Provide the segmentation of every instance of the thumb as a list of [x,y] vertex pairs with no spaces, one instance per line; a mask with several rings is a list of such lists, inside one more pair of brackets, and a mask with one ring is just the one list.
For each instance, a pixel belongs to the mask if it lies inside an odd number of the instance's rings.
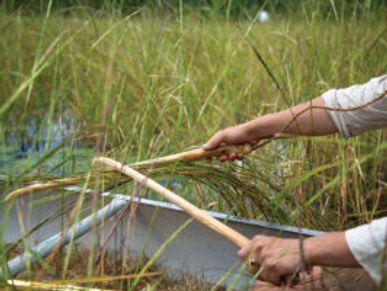
[[207,143],[202,146],[204,150],[211,150],[219,147],[223,143],[225,142],[225,137],[221,130],[220,132],[216,133],[213,137],[208,140]]
[[246,260],[251,254],[253,247],[253,242],[251,239],[248,243],[241,247],[239,251],[238,250],[238,255],[242,261],[246,261]]

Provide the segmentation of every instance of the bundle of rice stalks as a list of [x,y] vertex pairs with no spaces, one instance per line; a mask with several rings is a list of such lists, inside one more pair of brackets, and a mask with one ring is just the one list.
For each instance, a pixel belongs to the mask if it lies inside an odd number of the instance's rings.
[[[283,182],[275,177],[270,178],[261,171],[257,171],[257,167],[266,168],[265,163],[251,159],[247,159],[242,163],[231,163],[226,166],[215,163],[208,163],[202,160],[209,157],[216,156],[225,151],[239,152],[243,157],[258,147],[256,145],[253,149],[250,145],[222,147],[212,151],[206,151],[200,148],[152,160],[129,164],[133,169],[141,170],[145,175],[170,183],[169,187],[179,187],[186,190],[178,192],[183,195],[186,193],[189,199],[194,201],[199,207],[204,208],[209,204],[215,202],[214,209],[235,215],[251,218],[258,218],[281,223],[289,223],[292,219],[292,212],[297,205],[291,194],[283,191]],[[47,179],[42,182],[33,184],[14,191],[8,194],[4,200],[8,202],[17,197],[34,193],[38,191],[53,189],[71,185],[84,185],[83,189],[92,188],[102,191],[128,189],[128,184],[133,182],[128,178],[113,172],[100,170],[90,173],[86,173],[66,178],[56,179]],[[297,213],[297,219],[302,218],[303,213]]]

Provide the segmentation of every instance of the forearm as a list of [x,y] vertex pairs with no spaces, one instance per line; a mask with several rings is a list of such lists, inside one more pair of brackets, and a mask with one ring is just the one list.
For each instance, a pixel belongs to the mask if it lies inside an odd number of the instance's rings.
[[334,232],[324,235],[305,239],[304,244],[304,255],[306,260],[310,265],[314,265],[336,267],[360,267],[359,263],[355,259],[348,246],[346,241],[344,232]]
[[262,116],[243,124],[243,126],[248,133],[258,140],[262,138],[274,136],[279,133],[297,134],[306,135],[326,135],[336,133],[337,129],[330,117],[328,111],[324,109],[325,105],[324,101],[322,97],[318,97],[305,103],[300,104],[286,110],[275,113]]

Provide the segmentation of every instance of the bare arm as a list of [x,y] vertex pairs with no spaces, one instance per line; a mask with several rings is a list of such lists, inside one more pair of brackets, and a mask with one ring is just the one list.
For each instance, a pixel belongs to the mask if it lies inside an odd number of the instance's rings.
[[312,100],[279,112],[262,116],[255,119],[244,124],[249,134],[253,135],[257,139],[272,136],[282,131],[285,133],[293,134],[312,135],[326,135],[336,133],[337,130],[328,112],[324,109],[325,105],[324,101],[322,97],[318,97]]
[[[245,123],[229,127],[216,133],[204,146],[205,149],[214,149],[221,145],[233,145],[237,144],[250,143],[254,144],[264,138],[269,138],[274,136],[279,133],[299,134],[304,135],[326,135],[336,133],[337,129],[328,113],[326,109],[322,109],[326,106],[322,97],[318,97],[310,101],[300,104],[288,109],[279,112],[258,117]],[[220,160],[233,160],[239,157],[233,153],[229,153],[220,157]]]
[[357,261],[350,250],[345,238],[345,232],[333,232],[317,237],[312,237],[305,240],[305,254],[307,262],[312,265],[326,266],[337,267],[361,267]]

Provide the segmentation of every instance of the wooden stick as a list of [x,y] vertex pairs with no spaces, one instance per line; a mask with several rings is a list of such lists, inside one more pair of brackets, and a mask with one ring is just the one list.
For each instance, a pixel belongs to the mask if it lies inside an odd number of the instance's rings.
[[240,247],[244,246],[249,240],[249,239],[211,216],[210,216],[200,209],[181,197],[159,184],[155,181],[145,176],[128,166],[106,157],[95,157],[92,162],[101,163],[111,168],[128,176],[142,185],[158,193],[174,204],[181,208],[191,216]]
[[[161,167],[173,162],[182,161],[195,161],[211,157],[219,156],[221,154],[225,152],[232,152],[236,153],[240,156],[246,156],[259,147],[263,146],[270,142],[272,139],[287,138],[290,136],[286,135],[280,134],[270,139],[264,139],[263,142],[256,145],[254,147],[249,144],[223,146],[212,150],[204,150],[203,148],[199,148],[174,154],[131,164],[129,166],[136,169],[143,169]],[[39,191],[57,188],[62,186],[75,185],[79,183],[79,180],[75,179],[63,179],[55,181],[30,185],[20,188],[10,193],[4,198],[4,202],[8,202],[17,197],[33,193]]]
[[[162,275],[162,272],[149,272],[142,274],[130,274],[111,276],[90,277],[78,278],[73,278],[61,280],[53,280],[40,282],[32,281],[18,281],[21,282],[25,282],[26,284],[31,286],[41,284],[48,285],[52,287],[61,286],[70,286],[67,284],[78,284],[95,283],[99,283],[103,282],[103,283],[115,281],[125,280],[137,278],[148,278]],[[17,280],[11,280],[7,280],[7,283],[10,284],[17,282]]]
[[203,148],[199,148],[179,153],[170,155],[163,157],[144,161],[130,164],[131,167],[138,169],[156,167],[162,166],[169,163],[177,161],[194,161],[204,159],[210,157],[218,156],[224,152],[233,152],[239,154],[240,156],[244,156],[249,154],[253,151],[253,147],[249,144],[242,144],[244,145],[239,145],[225,146],[221,147],[211,150],[204,150]]
[[[215,156],[219,155],[223,152],[233,152],[237,153],[242,156],[244,156],[252,152],[253,149],[251,145],[245,144],[246,145],[230,146],[225,146],[212,150],[207,151],[201,148],[170,155],[163,157],[130,164],[131,167],[138,169],[150,168],[163,166],[173,162],[180,161],[193,161]],[[30,185],[23,187],[11,192],[4,198],[4,202],[8,202],[12,200],[17,197],[33,193],[39,191],[57,188],[63,186],[75,185],[79,183],[79,179],[74,179],[68,178],[47,182]]]
[[282,139],[286,139],[295,136],[292,134],[277,133],[273,136],[268,138],[264,138],[259,142],[253,146],[251,144],[231,145],[222,146],[211,150],[204,150],[203,148],[199,148],[187,151],[158,158],[135,163],[130,164],[130,168],[141,169],[147,168],[158,167],[163,166],[170,163],[178,161],[194,161],[212,157],[218,156],[226,152],[232,153],[236,153],[240,156],[243,157],[249,154],[255,150],[269,143],[273,140]]
[[21,196],[35,192],[40,191],[51,189],[63,186],[75,185],[79,183],[81,179],[73,178],[75,179],[69,178],[65,179],[61,179],[44,183],[40,183],[29,185],[25,187],[23,187],[11,192],[4,198],[4,202],[8,202],[13,199],[19,196]]
[[80,287],[71,285],[57,284],[53,284],[49,282],[38,282],[34,281],[16,280],[10,279],[12,280],[7,280],[7,285],[15,287],[19,287],[17,288],[22,289],[33,290],[31,289],[40,290],[51,290],[72,291],[82,291],[80,290],[87,291],[113,291],[115,290],[107,289],[93,288],[83,287],[85,286]]

